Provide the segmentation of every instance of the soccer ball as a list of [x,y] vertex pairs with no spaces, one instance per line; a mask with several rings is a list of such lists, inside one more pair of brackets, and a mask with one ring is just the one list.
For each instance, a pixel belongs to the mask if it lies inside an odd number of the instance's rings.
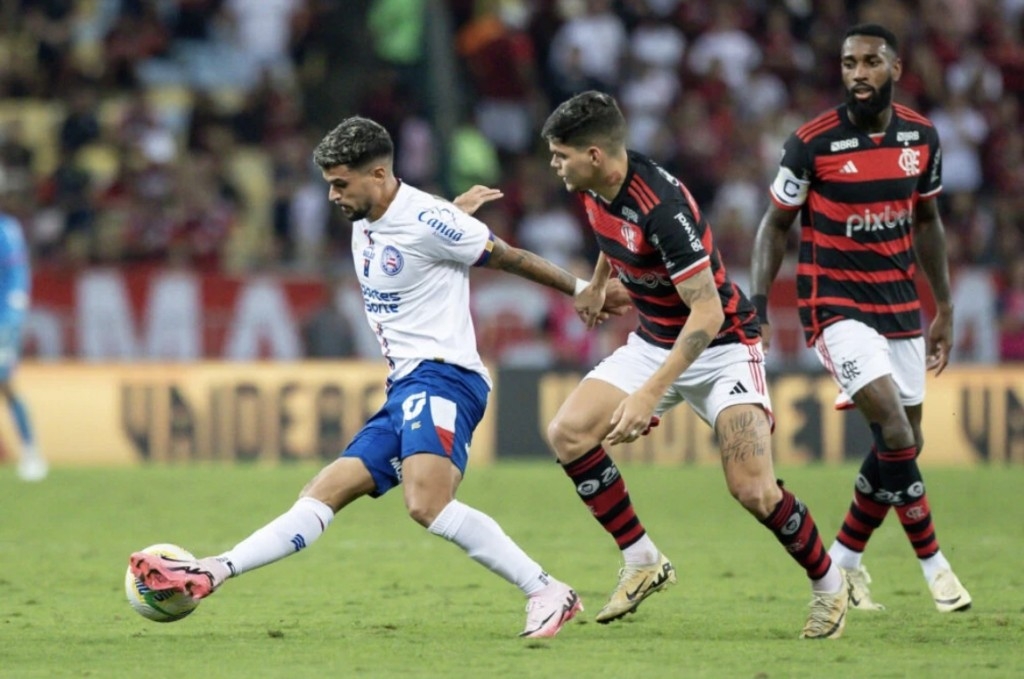
[[[175,591],[151,591],[140,578],[135,578],[129,566],[125,578],[125,589],[127,598],[133,609],[145,618],[157,622],[171,622],[179,620],[189,615],[197,608],[200,602],[187,594]],[[182,560],[193,560],[194,556],[182,547],[167,543],[150,545],[141,551]]]

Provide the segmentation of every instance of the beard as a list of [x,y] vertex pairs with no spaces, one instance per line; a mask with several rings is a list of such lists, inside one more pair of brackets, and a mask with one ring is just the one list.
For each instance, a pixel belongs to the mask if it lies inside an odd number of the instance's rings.
[[349,221],[353,223],[367,218],[371,209],[368,207],[361,209],[357,210],[353,210],[348,216]]
[[882,87],[874,92],[868,99],[864,100],[857,99],[852,89],[848,88],[846,92],[846,102],[848,109],[856,120],[865,123],[877,122],[882,113],[892,104],[893,96],[893,81],[891,76]]

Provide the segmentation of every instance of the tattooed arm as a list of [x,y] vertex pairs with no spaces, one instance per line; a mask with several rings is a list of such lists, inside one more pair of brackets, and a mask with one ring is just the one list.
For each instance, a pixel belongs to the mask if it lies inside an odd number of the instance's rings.
[[565,269],[530,251],[513,247],[495,235],[492,251],[486,265],[489,268],[502,270],[573,296],[577,288],[577,277]]
[[680,375],[692,365],[720,331],[725,317],[720,298],[710,266],[676,285],[676,289],[684,302],[692,311],[680,334],[663,363],[639,389],[631,394],[621,403],[613,416],[613,429],[606,439],[612,444],[634,440],[648,425],[651,414],[664,394]]
[[652,375],[641,389],[648,390],[659,399],[678,377],[690,367],[719,332],[724,321],[724,311],[711,269],[708,267],[678,284],[676,288],[683,301],[690,309],[691,313],[674,345],[662,366]]

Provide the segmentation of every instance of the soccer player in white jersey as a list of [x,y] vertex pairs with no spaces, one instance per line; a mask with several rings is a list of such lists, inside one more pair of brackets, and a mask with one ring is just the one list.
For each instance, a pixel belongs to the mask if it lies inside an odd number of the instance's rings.
[[[337,460],[329,464],[304,488],[298,501],[287,511],[222,555],[184,562],[142,552],[131,555],[130,569],[153,590],[178,590],[203,599],[229,578],[297,553],[317,540],[341,509],[361,496],[380,496],[401,483],[409,515],[428,530],[458,545],[478,562],[519,588],[528,598],[525,637],[553,637],[582,607],[578,594],[566,584],[550,576],[509,537],[491,517],[454,499],[465,471],[473,431],[484,414],[491,382],[478,353],[470,311],[469,267],[499,268],[573,295],[587,285],[568,272],[530,252],[508,246],[484,225],[454,204],[402,183],[393,173],[393,144],[385,128],[367,118],[351,117],[325,136],[313,154],[329,187],[329,198],[353,224],[352,253],[369,323],[376,334],[389,367],[386,404],[363,426]],[[605,307],[606,313],[621,313],[629,306],[625,289],[619,288]],[[472,211],[483,201],[479,193],[456,199]]]

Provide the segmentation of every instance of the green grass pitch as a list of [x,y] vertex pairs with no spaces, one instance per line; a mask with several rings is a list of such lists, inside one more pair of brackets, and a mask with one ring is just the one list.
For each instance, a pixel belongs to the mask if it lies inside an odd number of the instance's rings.
[[[156,624],[135,614],[124,599],[123,580],[129,552],[155,542],[174,542],[202,556],[224,550],[288,507],[315,467],[182,466],[129,469],[58,469],[41,485],[22,484],[9,466],[0,471],[0,678],[105,677],[710,677],[779,678],[802,677],[1022,677],[1024,667],[1024,468],[925,469],[940,543],[975,600],[971,612],[941,615],[935,611],[909,545],[892,515],[871,543],[865,562],[873,573],[875,598],[889,606],[885,613],[851,611],[843,639],[812,642],[798,640],[810,594],[804,576],[768,533],[730,499],[718,468],[623,467],[623,471],[642,521],[679,570],[679,585],[646,601],[637,614],[603,627],[592,622],[620,567],[616,547],[589,515],[554,462],[532,462],[470,470],[459,498],[487,512],[551,573],[577,587],[587,609],[554,639],[531,641],[516,638],[524,621],[524,600],[515,589],[470,560],[457,547],[427,533],[405,516],[399,491],[379,500],[363,499],[341,513],[327,533],[307,551],[232,581],[184,621]],[[855,468],[811,467],[779,469],[779,475],[810,507],[828,545],[846,509]]]

